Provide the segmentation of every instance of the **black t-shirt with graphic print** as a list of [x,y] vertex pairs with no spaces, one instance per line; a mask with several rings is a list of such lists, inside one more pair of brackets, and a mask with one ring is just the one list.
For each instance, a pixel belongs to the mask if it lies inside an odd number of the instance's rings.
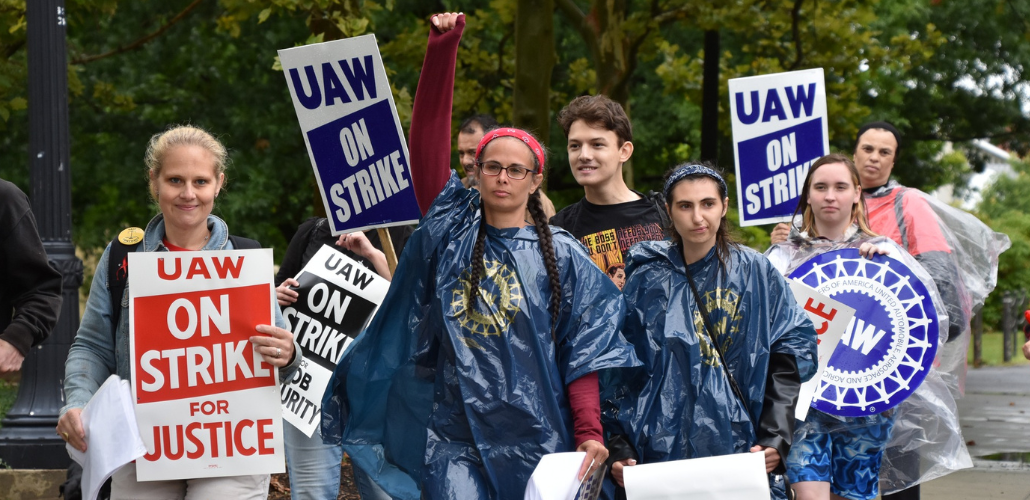
[[610,275],[615,274],[615,268],[624,266],[629,249],[632,245],[641,241],[662,240],[666,238],[665,228],[668,219],[659,195],[655,193],[644,194],[638,193],[642,198],[632,201],[609,205],[599,205],[588,202],[585,198],[563,209],[550,219],[550,224],[567,230],[585,245],[591,258],[599,267]]

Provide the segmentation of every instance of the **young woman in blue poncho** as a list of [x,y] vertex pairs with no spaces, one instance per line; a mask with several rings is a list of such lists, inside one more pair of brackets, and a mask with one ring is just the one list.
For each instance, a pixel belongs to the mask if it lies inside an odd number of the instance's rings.
[[[624,292],[628,307],[624,335],[631,342],[644,366],[616,371],[612,380],[604,380],[605,412],[614,464],[611,475],[622,486],[625,467],[639,464],[749,452],[765,454],[766,473],[781,473],[792,439],[795,407],[801,382],[811,377],[815,370],[815,332],[811,322],[797,304],[781,274],[760,254],[733,242],[727,234],[727,186],[721,175],[710,166],[685,164],[669,172],[663,193],[672,222],[671,241],[641,243],[631,249]],[[785,497],[783,482],[769,476],[774,498]]]
[[[451,99],[457,46],[465,16],[444,13],[435,17],[414,107],[411,130],[412,179],[426,213],[403,252],[390,290],[378,314],[339,363],[323,402],[322,432],[326,440],[340,440],[356,464],[395,498],[434,498],[522,499],[531,472],[545,453],[581,450],[587,453],[579,475],[599,466],[609,455],[602,443],[597,370],[634,365],[633,351],[619,333],[625,306],[618,289],[568,233],[548,227],[538,198],[545,165],[544,150],[530,133],[515,129],[498,129],[485,134],[476,151],[478,190],[466,189],[449,167]],[[524,217],[527,208],[537,223],[529,225]]]

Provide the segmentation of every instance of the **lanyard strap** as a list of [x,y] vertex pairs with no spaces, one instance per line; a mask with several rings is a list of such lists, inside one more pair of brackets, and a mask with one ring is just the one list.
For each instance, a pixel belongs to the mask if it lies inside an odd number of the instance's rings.
[[732,390],[742,404],[750,419],[749,406],[734,378],[727,363],[726,363],[724,354],[718,340],[715,330],[710,321],[708,310],[701,298],[694,283],[689,270],[689,264],[685,264],[685,270],[686,276],[696,302],[701,314],[705,329],[707,330],[710,344],[714,347]]

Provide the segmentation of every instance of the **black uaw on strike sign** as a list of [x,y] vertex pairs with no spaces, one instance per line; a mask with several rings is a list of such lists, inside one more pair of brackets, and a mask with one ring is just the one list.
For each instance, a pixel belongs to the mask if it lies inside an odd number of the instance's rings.
[[390,283],[374,272],[340,252],[324,245],[311,259],[295,279],[299,282],[297,302],[283,308],[283,315],[301,347],[304,358],[300,367],[289,382],[282,385],[281,392],[284,419],[310,436],[320,423],[322,396],[337,363],[347,348],[372,318],[386,293]]

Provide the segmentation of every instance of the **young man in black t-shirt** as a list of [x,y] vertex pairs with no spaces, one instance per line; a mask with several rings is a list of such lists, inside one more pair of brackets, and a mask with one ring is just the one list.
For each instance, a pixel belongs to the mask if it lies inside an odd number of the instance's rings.
[[645,195],[629,188],[623,178],[623,165],[631,157],[633,150],[631,124],[621,105],[602,95],[577,97],[559,113],[558,119],[567,137],[570,167],[576,180],[584,188],[585,198],[559,211],[549,223],[566,229],[586,246],[591,257],[601,269],[607,271],[614,265],[624,263],[630,246],[641,241],[665,239],[668,224],[663,200],[655,193]]

